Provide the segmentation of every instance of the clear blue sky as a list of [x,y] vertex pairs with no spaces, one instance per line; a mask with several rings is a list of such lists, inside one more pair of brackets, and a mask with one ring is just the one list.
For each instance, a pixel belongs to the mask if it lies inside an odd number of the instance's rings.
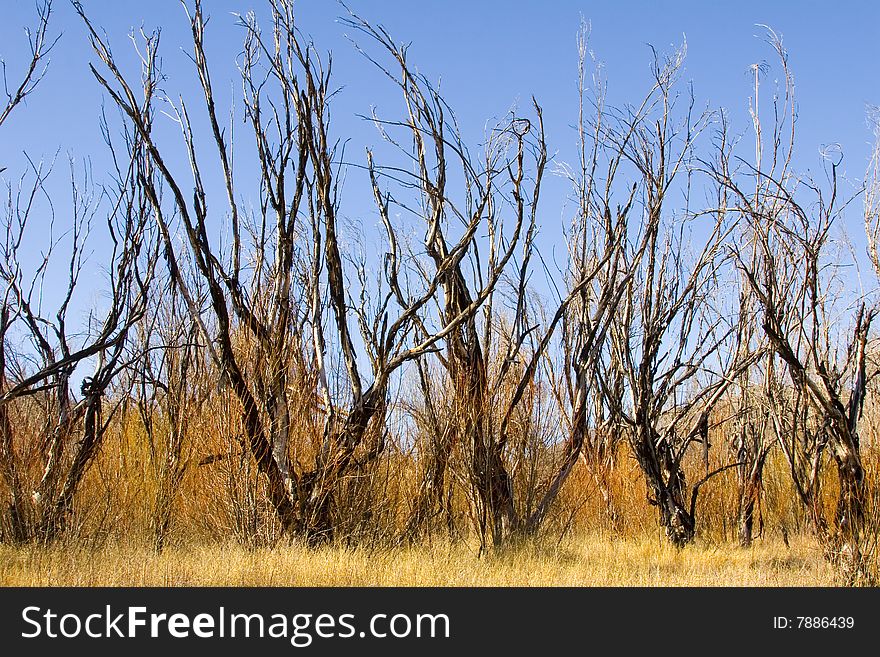
[[[462,118],[479,122],[506,109],[513,100],[535,95],[547,108],[554,139],[562,140],[574,106],[575,35],[581,14],[592,23],[592,47],[605,63],[613,95],[633,99],[647,81],[648,42],[662,50],[688,37],[687,77],[693,80],[699,97],[743,113],[750,88],[749,64],[772,57],[756,24],[768,24],[784,36],[796,77],[801,113],[801,150],[806,152],[827,141],[842,142],[854,167],[866,153],[865,103],[880,103],[880,70],[875,63],[880,32],[880,5],[863,1],[761,1],[727,2],[685,1],[639,1],[600,2],[560,0],[553,2],[467,1],[351,0],[350,6],[370,20],[383,23],[397,40],[413,42],[412,59],[431,77],[443,76],[445,92]],[[52,32],[64,34],[53,55],[47,81],[0,139],[4,156],[21,149],[48,152],[56,148],[92,151],[101,96],[86,70],[90,55],[83,30],[66,0],[57,0]],[[162,25],[166,71],[178,80],[192,73],[176,50],[189,44],[179,0],[84,0],[84,5],[96,23],[107,30],[120,53],[127,48],[126,33],[133,27]],[[334,20],[345,11],[332,0],[299,0],[296,5],[301,27],[323,48],[333,50],[337,65],[337,81],[349,88],[345,103],[389,101],[388,89],[373,93],[355,83],[366,67],[344,39],[345,29]],[[213,42],[215,77],[234,79],[233,59],[242,39],[230,12],[265,8],[261,0],[205,0],[206,11],[213,16],[209,38]],[[23,63],[23,27],[33,22],[33,4],[27,0],[4,0],[4,16],[0,26],[0,52],[13,72]],[[344,123],[349,118],[339,111],[336,118]]]
[[[480,135],[487,119],[502,116],[514,101],[526,106],[533,94],[544,107],[550,148],[563,160],[573,158],[577,105],[575,40],[581,15],[592,24],[591,46],[606,68],[610,102],[636,102],[648,86],[649,43],[666,52],[687,37],[688,55],[684,76],[693,82],[699,103],[729,109],[736,132],[748,130],[748,100],[751,90],[750,64],[774,59],[758,24],[769,25],[782,35],[794,71],[799,107],[797,169],[817,169],[819,148],[839,142],[845,155],[845,174],[855,181],[863,176],[873,138],[865,120],[867,104],[880,104],[880,68],[877,64],[877,44],[880,40],[880,3],[861,1],[633,1],[601,2],[562,0],[552,2],[389,0],[382,1],[350,0],[350,6],[369,21],[383,24],[398,41],[412,42],[411,59],[432,80],[442,76],[444,93],[469,135]],[[34,95],[0,131],[0,166],[8,167],[3,177],[16,176],[24,169],[24,150],[35,159],[70,153],[78,158],[91,157],[98,181],[106,158],[96,120],[104,100],[87,67],[92,58],[83,29],[67,0],[57,0],[50,33],[63,35],[53,52],[47,78]],[[345,39],[346,28],[336,20],[345,10],[331,0],[299,0],[296,9],[301,30],[312,36],[320,49],[334,51],[336,83],[344,88],[334,105],[335,135],[352,139],[351,160],[362,156],[358,146],[378,140],[371,125],[355,117],[375,104],[384,115],[399,115],[399,98]],[[95,24],[105,29],[120,57],[131,52],[127,34],[133,28],[162,26],[164,71],[169,75],[168,92],[198,98],[192,66],[180,51],[190,47],[185,17],[178,0],[83,0]],[[230,13],[254,9],[264,15],[266,3],[259,0],[204,0],[205,9],[212,17],[208,35],[215,90],[239,89],[234,61],[243,35]],[[13,80],[25,62],[24,26],[33,24],[34,8],[30,1],[3,0],[3,19],[0,23],[0,50]],[[551,198],[546,205],[549,234],[561,215],[561,203]],[[857,244],[863,244],[857,207],[846,223]],[[63,161],[55,172],[61,189],[68,171]]]

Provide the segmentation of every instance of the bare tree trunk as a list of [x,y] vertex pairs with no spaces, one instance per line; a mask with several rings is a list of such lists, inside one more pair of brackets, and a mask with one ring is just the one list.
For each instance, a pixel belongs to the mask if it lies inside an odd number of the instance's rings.
[[[843,546],[848,545],[850,551],[858,550],[860,536],[863,532],[865,524],[866,498],[865,472],[863,468],[859,451],[852,443],[845,443],[845,448],[836,450],[834,455],[839,485],[839,491],[834,520],[834,525],[839,535],[836,540]],[[842,457],[837,454],[843,452]]]
[[667,537],[675,547],[683,547],[693,540],[695,532],[695,521],[685,497],[688,490],[683,471],[676,465],[664,440],[650,428],[641,427],[635,449],[635,456],[645,475],[649,490],[649,502],[658,508],[660,524],[664,529]]
[[748,471],[744,473],[740,472],[740,476],[738,495],[737,533],[739,544],[743,547],[750,547],[755,536],[755,523],[757,519],[760,524],[760,500],[763,489],[763,469],[765,457],[759,457],[750,463],[742,458],[740,460],[744,461],[742,468],[750,467]]
[[41,541],[48,543],[53,541],[65,531],[72,509],[76,491],[90,462],[100,446],[105,433],[101,415],[102,405],[101,395],[91,394],[85,402],[86,409],[82,436],[60,493],[52,503],[45,506],[37,528],[37,535]]

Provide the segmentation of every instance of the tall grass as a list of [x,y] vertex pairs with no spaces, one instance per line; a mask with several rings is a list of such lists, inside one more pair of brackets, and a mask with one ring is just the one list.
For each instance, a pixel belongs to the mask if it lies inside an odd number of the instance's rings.
[[[179,545],[209,541],[235,541],[255,547],[272,545],[279,538],[271,510],[265,502],[263,484],[237,431],[235,403],[220,393],[197,411],[192,419],[184,476],[174,497],[170,541]],[[85,479],[76,503],[74,533],[80,536],[149,538],[152,504],[158,485],[143,430],[134,412],[121,413],[102,450]],[[619,448],[609,478],[610,490],[620,521],[612,523],[592,472],[583,462],[577,466],[564,487],[542,534],[558,538],[567,534],[599,533],[637,540],[657,532],[656,510],[647,502],[647,489],[635,461],[624,442]],[[370,471],[344,481],[337,504],[350,510],[340,535],[342,542],[389,546],[401,531],[419,484],[419,455],[407,436],[391,436],[383,457]],[[765,468],[760,514],[763,536],[781,539],[810,532],[808,516],[794,495],[788,465],[779,451],[773,451]],[[723,543],[736,541],[736,473],[732,469],[713,478],[703,489],[697,503],[698,533],[704,540]],[[875,424],[867,420],[863,453],[869,486],[876,492],[880,478],[880,453],[874,440]],[[466,484],[460,476],[453,476],[452,510],[461,529],[457,537],[467,543],[469,514]],[[713,470],[732,458],[725,450],[723,431],[715,431],[708,469]],[[835,477],[829,468],[823,480],[824,498],[830,508],[835,498]],[[705,467],[699,454],[689,454],[686,470],[699,476]],[[552,459],[552,446],[542,446],[538,459]]]
[[[787,463],[779,450],[772,451],[765,468],[755,544],[747,550],[737,546],[737,483],[735,470],[727,470],[706,483],[697,502],[697,542],[680,552],[666,545],[640,469],[624,441],[619,441],[603,492],[587,462],[578,462],[538,535],[481,558],[464,453],[451,455],[448,522],[438,522],[416,542],[402,541],[420,485],[426,452],[420,448],[419,424],[406,421],[405,413],[389,415],[385,452],[371,466],[344,479],[334,492],[338,529],[333,544],[314,551],[284,537],[239,426],[240,410],[230,392],[215,384],[200,406],[192,410],[182,452],[183,476],[170,498],[170,522],[161,553],[155,549],[155,503],[161,487],[161,449],[147,439],[144,424],[133,403],[123,402],[111,421],[105,441],[79,489],[68,532],[60,542],[49,545],[0,546],[0,581],[4,584],[212,585],[216,584],[489,585],[824,585],[840,582],[811,533],[810,516],[796,498]],[[880,496],[880,456],[877,414],[871,406],[865,415],[862,448],[871,500],[865,549],[866,571],[877,575]],[[556,456],[554,443],[546,438],[514,444],[518,496],[534,495],[535,471],[548,467]],[[708,464],[699,453],[688,454],[685,471],[696,477],[733,460],[723,422],[713,430]],[[42,431],[38,407],[30,401],[16,406],[18,453],[25,456]],[[308,458],[314,440],[305,421],[291,447],[294,458]],[[823,499],[830,510],[836,498],[836,476],[826,467],[822,480]],[[168,429],[159,415],[153,418],[154,435]],[[606,495],[610,495],[616,514],[610,518]]]

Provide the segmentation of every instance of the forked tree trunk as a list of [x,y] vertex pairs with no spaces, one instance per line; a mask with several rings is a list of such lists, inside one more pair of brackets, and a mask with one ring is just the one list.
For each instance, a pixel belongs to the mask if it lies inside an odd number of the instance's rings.
[[297,532],[306,542],[309,547],[315,547],[332,542],[335,538],[334,523],[332,514],[333,502],[333,493],[332,488],[322,481],[321,472],[314,471],[309,473],[303,479],[303,493],[300,506],[300,515],[302,519]]
[[650,493],[654,497],[649,499],[650,503],[658,507],[659,521],[669,541],[677,548],[681,548],[693,541],[695,534],[695,517],[685,498],[687,488],[684,473],[672,457],[664,440],[657,440],[656,431],[647,431],[643,429],[635,451],[636,458],[645,474]]
[[655,488],[660,514],[660,521],[670,542],[677,548],[682,548],[693,541],[695,534],[695,521],[685,505],[676,487],[665,487],[659,491]]
[[514,503],[512,485],[503,457],[503,447],[490,436],[488,440],[477,424],[473,432],[474,449],[472,465],[476,488],[482,502],[486,525],[491,535],[493,548],[500,548],[507,538],[518,530]]
[[852,560],[853,568],[859,568],[861,559],[860,548],[862,542],[861,537],[865,529],[865,517],[866,497],[865,474],[858,448],[855,444],[847,443],[844,449],[838,450],[841,454],[835,453],[834,457],[837,468],[839,491],[834,520],[834,535],[832,539],[832,545],[841,555]]
[[[482,547],[486,547],[487,539],[491,537],[492,546],[496,548],[502,546],[508,536],[514,532],[517,526],[512,484],[504,460],[504,444],[485,427],[485,415],[492,413],[486,395],[488,384],[484,353],[476,336],[476,326],[471,320],[452,343],[449,356],[450,374],[455,384],[455,408],[461,415],[459,430],[462,440],[471,442],[471,474],[472,482],[480,501],[479,517]],[[456,280],[462,293],[459,299],[461,307],[466,307],[471,297],[463,286],[461,275],[457,273]]]
[[[387,378],[376,382],[362,395],[353,409],[349,412],[342,427],[334,430],[325,438],[326,450],[315,460],[315,467],[301,476],[292,494],[296,510],[296,521],[291,528],[291,534],[303,538],[311,548],[331,542],[337,537],[337,519],[334,514],[337,488],[340,482],[345,476],[370,464],[384,452],[385,444],[383,435],[386,410]],[[380,432],[379,437],[369,445],[367,443],[372,430]],[[357,447],[363,447],[364,453],[356,454]]]
[[38,538],[45,543],[56,540],[66,529],[73,506],[75,495],[86,471],[100,447],[105,433],[102,423],[102,393],[91,393],[87,402],[82,440],[78,443],[77,449],[61,490],[55,500],[47,500],[37,531]]

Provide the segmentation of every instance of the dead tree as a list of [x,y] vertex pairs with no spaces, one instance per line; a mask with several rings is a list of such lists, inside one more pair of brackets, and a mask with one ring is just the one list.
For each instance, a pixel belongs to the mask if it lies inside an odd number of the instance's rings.
[[[865,520],[866,484],[860,449],[859,422],[871,373],[867,369],[867,340],[876,310],[860,300],[849,314],[842,309],[845,302],[836,292],[832,231],[848,201],[842,200],[838,188],[839,157],[826,157],[827,188],[794,174],[790,166],[794,142],[794,87],[785,50],[776,35],[770,31],[770,39],[783,69],[784,90],[776,96],[772,137],[767,148],[760,134],[760,122],[756,120],[757,143],[755,163],[740,159],[737,167],[721,165],[714,175],[730,196],[729,206],[746,218],[757,243],[758,257],[753,259],[736,249],[738,263],[760,303],[762,329],[786,374],[787,384],[774,392],[772,416],[781,449],[788,460],[797,495],[810,514],[816,531],[830,559],[842,565],[848,577],[857,577],[860,572],[860,540]],[[839,491],[834,513],[827,518],[820,489],[822,469],[828,455],[835,465]]]
[[[642,221],[627,228],[627,267],[634,271],[614,320],[608,352],[596,373],[605,403],[618,430],[623,432],[646,479],[649,503],[658,507],[660,523],[672,544],[682,546],[694,539],[696,504],[700,489],[711,477],[736,464],[728,463],[711,471],[709,467],[709,442],[713,411],[744,364],[738,362],[734,313],[721,305],[720,283],[727,274],[725,246],[734,224],[729,214],[670,208],[672,193],[683,193],[685,199],[696,174],[694,149],[696,140],[707,124],[708,114],[693,115],[693,99],[683,119],[675,119],[675,82],[684,56],[683,50],[662,61],[656,58],[652,70],[654,86],[640,107],[617,111],[602,136],[619,151],[636,175],[634,196]],[[687,481],[685,457],[694,445],[702,445],[705,474],[692,484]]]
[[[22,480],[17,468],[13,432],[8,405],[0,403],[0,465],[10,499],[4,537],[8,534],[15,542],[26,540],[28,534],[27,521],[24,516],[24,495]],[[37,26],[29,43],[31,59],[13,93],[7,92],[7,99],[0,116],[0,127],[4,124],[15,108],[29,95],[33,92],[45,74],[46,67],[40,68],[41,63],[47,58],[52,45],[48,40],[49,19],[51,14],[51,1],[38,6]],[[7,338],[13,318],[14,310],[11,306],[11,291],[7,288],[3,304],[0,308],[0,382],[4,391],[7,386]],[[8,187],[7,224],[10,232],[13,212],[12,188]],[[3,70],[4,89],[11,89],[5,64]],[[0,173],[6,171],[7,167],[1,167]]]
[[[417,214],[426,224],[425,252],[437,263],[450,250],[445,241],[455,218],[469,230],[483,214],[487,217],[487,255],[481,256],[475,241],[469,264],[464,258],[444,283],[440,314],[452,318],[475,297],[487,295],[479,316],[473,317],[445,339],[446,351],[437,356],[447,375],[448,389],[432,384],[425,363],[417,362],[424,409],[420,417],[431,439],[423,478],[406,534],[411,538],[449,501],[447,468],[456,451],[470,456],[466,471],[481,548],[500,546],[515,537],[537,533],[578,460],[586,439],[591,436],[587,407],[595,390],[593,370],[602,355],[614,314],[632,277],[625,267],[626,227],[635,191],[628,191],[621,205],[614,209],[611,181],[624,154],[620,149],[608,161],[608,187],[593,187],[601,140],[593,134],[592,153],[588,152],[587,125],[581,127],[581,172],[571,174],[581,200],[570,239],[571,265],[564,290],[541,322],[529,288],[542,180],[547,161],[542,109],[534,102],[534,119],[512,118],[494,130],[483,162],[474,162],[463,142],[452,112],[427,79],[415,73],[408,61],[405,47],[397,47],[386,31],[354,16],[348,24],[370,36],[395,61],[394,73],[376,63],[401,89],[408,112],[401,123],[374,118],[386,139],[398,145],[397,129],[410,138],[412,147],[405,151],[415,165],[413,180],[404,180],[419,192]],[[547,443],[538,444],[542,427],[543,390],[557,385],[550,355],[561,327],[566,348],[571,412]],[[519,239],[522,253],[506,289],[511,321],[504,323],[500,287],[494,287],[514,254]],[[513,226],[505,246],[501,215],[509,205]],[[462,193],[450,182],[459,167],[464,184]],[[400,167],[379,170],[389,178],[402,176]],[[385,203],[395,200],[401,208],[410,209],[402,200],[385,195]],[[513,443],[534,445],[525,451]]]
[[[98,193],[87,169],[79,181],[71,161],[71,225],[61,227],[62,237],[57,237],[53,204],[46,186],[51,166],[29,160],[30,169],[18,182],[17,190],[8,184],[0,256],[0,282],[4,288],[0,313],[0,471],[10,500],[2,515],[2,538],[15,542],[53,540],[67,529],[79,485],[99,450],[118,405],[108,394],[125,362],[125,350],[131,329],[143,314],[157,254],[143,220],[146,203],[134,184],[134,170],[143,153],[141,141],[126,134],[122,146],[108,138],[107,142],[117,166],[113,182]],[[108,298],[102,308],[93,311],[86,326],[79,327],[68,317],[78,295],[86,243],[94,221],[106,214]],[[0,125],[44,77],[44,62],[54,43],[48,37],[51,2],[38,5],[38,26],[30,37],[31,61],[0,115]],[[43,291],[49,276],[56,276],[60,250],[67,246],[69,250],[64,269],[67,287],[59,286],[54,312],[50,312],[49,294],[43,303]],[[49,227],[49,239],[41,245],[42,258],[30,269],[23,254],[33,241],[34,221]],[[30,435],[21,416],[40,417],[39,436]],[[91,359],[95,365],[91,376],[84,375],[81,366]],[[12,341],[27,346],[14,349]]]
[[[427,384],[424,363],[418,363],[428,417],[432,418],[434,442],[406,533],[412,539],[435,513],[443,500],[450,456],[457,448],[467,451],[470,459],[467,475],[472,490],[478,528],[483,543],[488,537],[497,547],[518,524],[511,477],[505,462],[506,437],[503,424],[500,432],[492,426],[492,391],[500,384],[526,336],[517,317],[519,334],[513,338],[499,372],[493,372],[495,311],[494,290],[522,242],[524,250],[520,279],[522,283],[515,292],[518,313],[523,311],[525,277],[536,226],[536,211],[546,159],[541,110],[535,103],[535,123],[512,116],[493,130],[482,161],[473,159],[464,144],[450,108],[426,78],[415,73],[408,62],[406,48],[397,46],[382,26],[374,27],[354,15],[347,23],[376,42],[394,60],[395,72],[372,60],[400,87],[407,114],[401,122],[374,119],[386,138],[397,144],[393,131],[399,127],[409,139],[412,148],[400,147],[414,162],[412,177],[403,184],[416,188],[418,208],[412,209],[424,223],[424,248],[429,261],[422,270],[424,277],[438,281],[442,293],[439,322],[454,327],[442,335],[446,353],[439,357],[451,387],[448,412],[452,421],[441,430],[432,390]],[[396,203],[406,208],[405,202],[381,191],[378,178],[402,175],[398,169],[370,166],[377,204],[387,224],[389,204]],[[454,166],[464,178],[460,194],[449,181]],[[534,179],[529,190],[526,178],[527,157],[534,158]],[[513,218],[508,227],[503,220],[504,203],[510,203]],[[476,233],[484,229],[489,237],[483,253]],[[430,333],[425,318],[420,318],[416,329],[424,336]],[[387,266],[395,270],[400,267],[396,254]],[[461,224],[457,244],[452,236],[457,233],[453,221]],[[530,134],[536,135],[531,146],[527,140]],[[472,309],[481,307],[479,317]]]
[[[233,146],[219,125],[205,50],[205,19],[199,1],[189,9],[194,59],[220,171],[227,186],[224,199],[232,232],[228,253],[222,255],[209,236],[217,225],[209,220],[207,193],[202,179],[203,152],[198,146],[185,99],[174,104],[189,157],[193,195],[186,193],[182,174],[174,173],[152,128],[159,75],[157,68],[158,34],[146,38],[138,94],[118,67],[109,48],[77,4],[105,73],[92,68],[97,79],[147,145],[149,163],[139,173],[140,183],[152,201],[151,217],[163,235],[169,269],[194,318],[202,316],[179,269],[189,263],[207,291],[212,330],[202,321],[199,328],[214,360],[240,402],[243,430],[251,453],[267,484],[269,497],[284,530],[314,544],[334,537],[334,489],[344,477],[367,468],[384,450],[388,388],[398,368],[429,350],[471,318],[489,291],[472,298],[426,335],[413,332],[421,313],[467,251],[481,217],[437,261],[436,271],[419,291],[401,294],[396,228],[379,204],[388,244],[382,289],[365,290],[358,302],[346,272],[337,217],[339,152],[329,133],[330,67],[294,26],[292,1],[273,0],[271,37],[265,38],[252,14],[240,19],[246,35],[241,67],[246,117],[256,144],[261,205],[250,224],[252,261],[245,266],[246,236],[233,173]],[[310,452],[293,445],[291,387],[297,381],[305,382],[322,402],[318,441]],[[371,376],[364,374],[354,331],[359,329]],[[185,238],[185,251],[174,242],[172,220],[177,216]],[[234,345],[235,336],[243,336],[255,346],[244,358]],[[339,364],[337,380],[331,379],[331,359]],[[163,185],[171,199],[159,193]]]
[[[858,428],[867,387],[866,350],[868,335],[875,311],[861,302],[853,315],[849,338],[841,350],[831,332],[831,315],[834,302],[825,273],[829,231],[840,210],[832,200],[827,206],[821,198],[818,211],[807,210],[797,201],[794,189],[784,190],[774,182],[774,194],[780,201],[771,218],[765,210],[749,204],[741,197],[743,210],[762,232],[763,265],[759,270],[742,265],[762,305],[762,327],[786,371],[793,390],[781,392],[793,398],[776,404],[794,415],[785,422],[801,430],[780,441],[780,446],[789,462],[799,497],[810,510],[819,536],[832,553],[856,551],[864,519],[865,482],[859,447]],[[821,467],[826,449],[836,465],[839,489],[836,511],[830,524],[825,518],[819,490]],[[790,265],[781,264],[783,257],[792,259]]]
[[[132,328],[143,315],[158,253],[155,240],[144,224],[147,202],[134,185],[134,172],[142,153],[140,140],[125,136],[125,158],[118,157],[115,183],[96,194],[88,173],[79,181],[71,163],[72,223],[60,238],[53,235],[56,225],[51,202],[40,203],[49,196],[45,183],[52,167],[34,163],[15,192],[10,184],[0,249],[0,281],[4,287],[0,317],[0,431],[0,469],[11,500],[3,516],[3,537],[16,542],[33,540],[50,541],[62,534],[68,525],[78,487],[99,449],[120,402],[109,394],[126,362],[126,349]],[[70,309],[79,295],[85,249],[92,223],[106,212],[108,297],[103,308],[93,310],[88,324],[80,328],[69,319]],[[59,251],[66,246],[70,249],[65,263],[66,288],[62,287],[53,313],[42,299],[44,288],[59,265]],[[42,241],[43,257],[30,272],[23,254],[35,237],[33,224],[41,219],[51,228],[48,243]],[[39,417],[42,425],[36,437],[12,418],[23,414]],[[90,359],[93,363],[92,375],[85,375],[81,368]],[[12,348],[12,338],[25,345],[23,350]],[[115,155],[122,151],[108,141]],[[37,238],[45,241],[45,231]]]

